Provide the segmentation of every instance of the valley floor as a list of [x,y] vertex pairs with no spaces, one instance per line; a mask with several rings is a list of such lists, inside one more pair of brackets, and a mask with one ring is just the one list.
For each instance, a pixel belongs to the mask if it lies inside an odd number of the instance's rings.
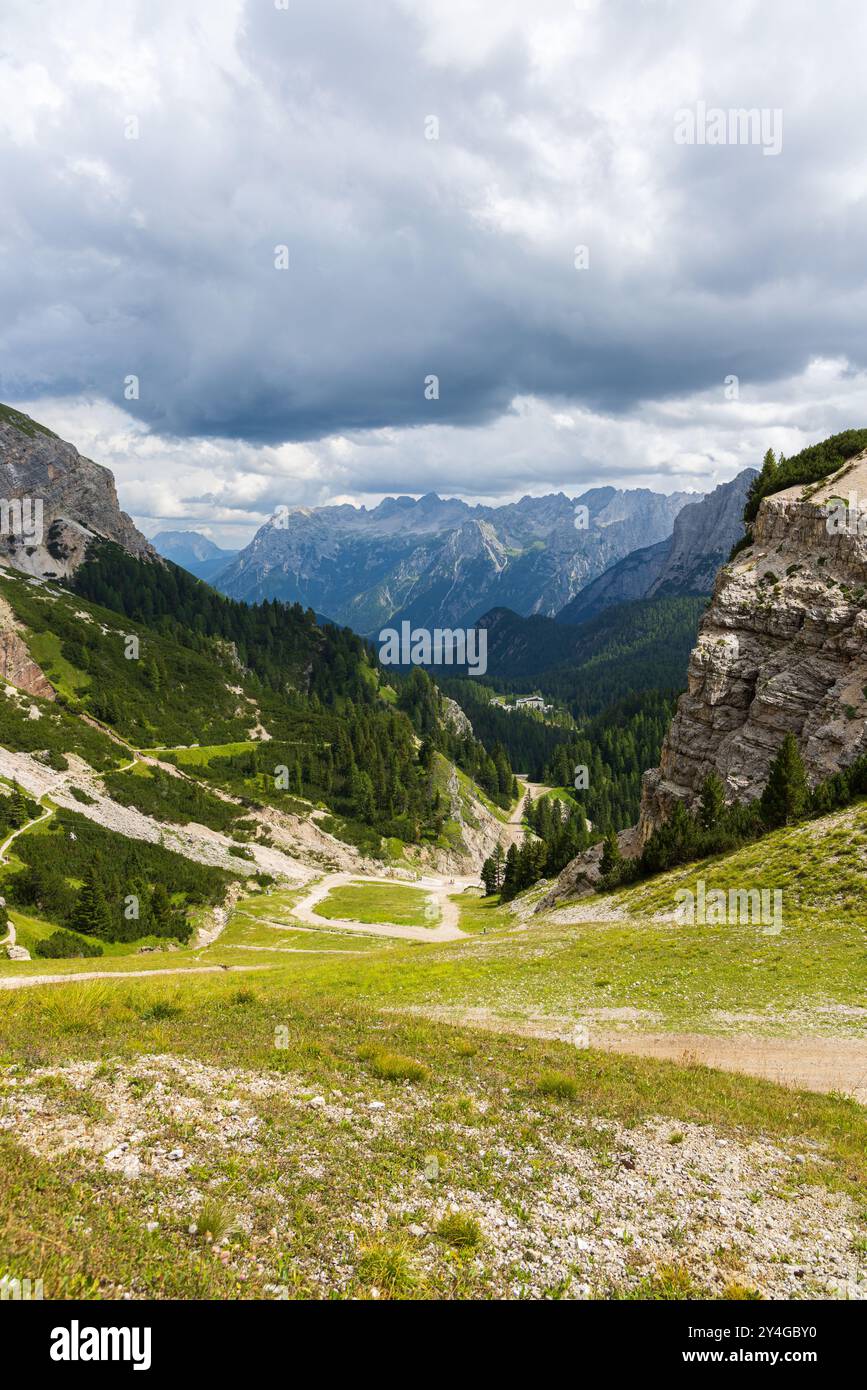
[[858,915],[795,914],[780,939],[748,927],[683,929],[666,918],[663,884],[535,915],[541,887],[506,907],[443,875],[416,881],[342,873],[241,898],[220,933],[179,952],[107,956],[102,962],[7,962],[0,970],[0,1267],[16,1277],[44,1277],[46,1296],[150,1297],[866,1297],[867,1286],[867,1067],[864,927]]

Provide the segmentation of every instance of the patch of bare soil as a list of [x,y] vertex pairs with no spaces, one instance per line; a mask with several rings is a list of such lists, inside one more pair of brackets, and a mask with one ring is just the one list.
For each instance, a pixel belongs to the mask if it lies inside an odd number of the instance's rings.
[[699,1064],[732,1072],[740,1072],[791,1087],[848,1095],[867,1105],[867,1040],[843,1037],[811,1036],[791,1038],[632,1031],[630,1025],[654,1022],[657,1016],[647,1011],[631,1009],[587,1009],[579,1019],[552,1015],[531,1015],[524,1018],[503,1015],[489,1009],[442,1006],[406,1006],[392,1012],[416,1014],[435,1020],[500,1033],[570,1042],[580,1046],[686,1064]]

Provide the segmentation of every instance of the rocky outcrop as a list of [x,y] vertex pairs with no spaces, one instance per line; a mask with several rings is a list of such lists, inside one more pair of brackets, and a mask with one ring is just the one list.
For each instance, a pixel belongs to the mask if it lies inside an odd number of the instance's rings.
[[22,413],[0,405],[0,556],[17,569],[39,576],[68,576],[80,565],[90,541],[96,536],[116,541],[133,555],[155,557],[155,552],[128,515],[120,510],[111,471],[80,455],[74,447]]
[[[563,900],[585,897],[596,891],[601,879],[601,864],[603,845],[601,841],[572,860],[560,874],[552,886],[536,906],[535,912],[543,912],[556,905]],[[618,844],[622,855],[626,858],[634,857],[640,850],[637,827],[631,827],[618,833]]]
[[[795,734],[812,784],[829,776],[867,750],[867,538],[849,530],[828,530],[829,500],[841,488],[841,474],[812,488],[795,487],[764,499],[756,519],[753,543],[721,570],[689,664],[688,683],[663,746],[659,768],[645,775],[639,828],[642,841],[666,818],[676,800],[692,804],[708,771],[716,771],[725,784],[729,800],[751,800],[762,792],[773,758],[786,732]],[[845,469],[846,486],[867,499],[867,454]]]
[[[771,763],[787,731],[796,736],[811,785],[830,776],[867,751],[867,509],[861,536],[855,522],[839,528],[828,522],[834,498],[853,493],[867,505],[867,452],[818,485],[794,487],[763,499],[754,527],[752,543],[721,569],[689,663],[688,684],[665,739],[658,768],[644,774],[639,825],[620,839],[624,854],[637,854],[653,830],[667,819],[677,801],[692,807],[706,775],[714,770],[723,781],[728,801],[753,800],[763,791]],[[599,846],[571,862],[540,906],[591,891],[598,879]]]
[[445,725],[454,733],[462,737],[474,737],[473,728],[468,717],[460,705],[450,697],[442,696],[442,715]]
[[0,677],[4,682],[30,694],[54,701],[55,691],[41,669],[32,659],[10,607],[4,599],[0,598]]

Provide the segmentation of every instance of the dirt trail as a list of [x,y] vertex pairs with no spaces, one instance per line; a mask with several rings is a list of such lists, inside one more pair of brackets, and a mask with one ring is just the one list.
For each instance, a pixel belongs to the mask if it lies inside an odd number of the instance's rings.
[[684,1063],[694,1062],[731,1072],[740,1072],[790,1086],[821,1092],[836,1091],[851,1095],[862,1104],[867,1104],[867,1040],[829,1037],[797,1038],[773,1038],[753,1036],[721,1037],[688,1033],[658,1034],[591,1034],[591,1044],[612,1051]]
[[[14,830],[0,846],[0,863],[4,863],[6,851],[17,837],[47,819],[54,814],[53,809],[49,808],[41,815],[27,822],[22,826]],[[17,943],[16,928],[10,916],[8,923],[7,935],[0,941],[0,946],[15,946]]]
[[[306,896],[292,907],[291,916],[316,927],[330,926],[345,931],[431,943],[453,940],[467,936],[459,927],[459,909],[448,897],[477,881],[465,878],[450,879],[430,874],[411,881],[384,876],[380,877],[348,872],[327,874]],[[335,888],[357,882],[393,886],[402,884],[423,889],[436,901],[440,914],[440,925],[431,928],[382,923],[367,923],[321,916],[312,909]]]
[[523,815],[527,800],[533,802],[545,793],[552,789],[546,785],[534,783],[520,779],[519,784],[522,790],[516,806],[511,813],[508,821],[509,825],[520,825]]
[[158,978],[171,975],[189,975],[205,973],[252,971],[268,969],[267,965],[248,965],[226,966],[215,965],[211,966],[181,967],[149,970],[88,971],[59,975],[59,974],[4,976],[0,978],[0,989],[13,989],[50,984],[62,984],[94,980],[121,981],[133,978]]
[[418,1015],[437,1021],[493,1032],[560,1041],[616,1053],[636,1055],[685,1065],[698,1064],[734,1073],[741,1073],[789,1086],[825,1093],[835,1091],[846,1094],[867,1106],[867,1039],[836,1037],[781,1038],[751,1035],[721,1036],[694,1033],[634,1032],[583,1027],[581,1020],[539,1015],[522,1019],[505,1017],[485,1008],[472,1009],[444,1006],[425,1008],[412,1006],[387,1012]]

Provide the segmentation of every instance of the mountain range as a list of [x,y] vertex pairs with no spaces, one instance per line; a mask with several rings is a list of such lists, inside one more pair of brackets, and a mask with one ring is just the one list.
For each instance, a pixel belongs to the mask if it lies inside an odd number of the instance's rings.
[[561,492],[492,508],[437,496],[387,498],[372,510],[345,505],[282,512],[270,520],[215,581],[223,593],[250,601],[271,597],[302,603],[363,634],[375,635],[386,624],[407,619],[420,626],[468,626],[492,608],[507,607],[520,614],[554,615],[579,591],[639,545],[669,538],[675,518],[690,495],[683,493],[665,495],[642,489],[623,491],[604,486],[571,498]]
[[249,545],[220,569],[216,547],[192,554],[192,533],[170,533],[155,538],[156,548],[231,596],[249,601],[275,597],[303,604],[363,634],[375,636],[383,626],[406,619],[427,628],[469,626],[494,609],[508,609],[522,617],[535,615],[578,624],[614,603],[662,595],[709,593],[715,571],[743,531],[742,512],[752,468],[707,495],[595,488],[571,498],[561,492],[492,508],[437,496],[387,498],[372,510],[347,504],[311,509],[282,510],[259,530]]
[[254,600],[269,596],[299,603],[359,632],[375,634],[380,622],[404,619],[428,627],[479,624],[488,630],[488,672],[515,689],[540,687],[588,711],[629,689],[678,688],[702,607],[690,596],[710,594],[715,571],[743,532],[742,514],[752,468],[700,498],[600,487],[572,499],[561,493],[490,509],[436,496],[388,498],[372,510],[345,505],[277,514],[240,554],[223,549],[196,531],[160,531],[150,543],[119,508],[112,475],[40,424],[5,406],[0,411],[0,482],[5,498],[39,498],[43,511],[41,534],[0,536],[3,554],[18,568],[40,577],[69,579],[82,565],[92,540],[116,541],[131,556],[154,560],[160,555],[233,597]]
[[686,503],[676,517],[671,535],[663,540],[630,553],[581,590],[557,615],[558,622],[573,624],[587,621],[612,605],[636,600],[687,594],[710,594],[717,571],[726,561],[733,545],[743,534],[743,513],[750,482],[759,475],[754,468],[746,468],[730,481],[697,500]]

